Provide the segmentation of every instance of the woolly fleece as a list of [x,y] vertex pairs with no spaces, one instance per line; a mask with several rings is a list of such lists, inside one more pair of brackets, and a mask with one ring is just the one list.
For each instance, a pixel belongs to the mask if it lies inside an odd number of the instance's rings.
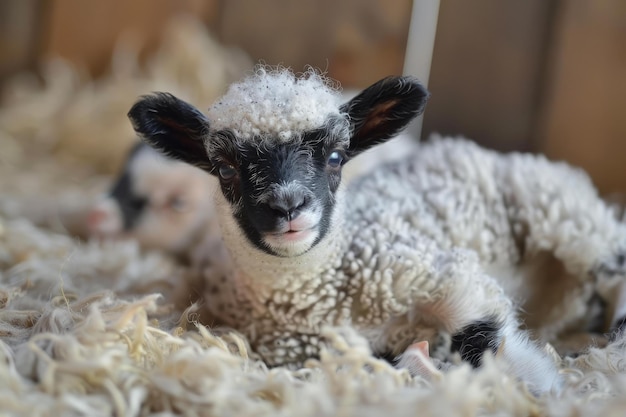
[[255,73],[242,81],[231,85],[227,93],[209,108],[208,117],[213,130],[231,129],[239,138],[248,139],[260,136],[264,139],[272,138],[282,142],[287,141],[300,132],[320,127],[332,115],[339,115],[338,109],[341,99],[341,94],[324,76],[313,70],[309,70],[299,76],[284,68],[273,69],[261,66],[256,69]]

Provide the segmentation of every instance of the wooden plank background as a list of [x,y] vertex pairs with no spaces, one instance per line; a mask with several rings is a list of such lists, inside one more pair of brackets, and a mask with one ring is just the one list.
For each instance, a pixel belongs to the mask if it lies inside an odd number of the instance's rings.
[[40,19],[43,7],[40,0],[23,0],[21,1],[0,1],[0,81],[14,73],[26,69],[33,69],[37,57],[37,43],[42,36]]
[[570,0],[565,2],[560,10],[557,22],[557,38],[551,54],[552,60],[545,92],[545,104],[540,116],[538,150],[553,158],[562,159],[583,167],[591,174],[603,193],[626,192],[626,2],[619,0],[588,1],[582,0]]
[[217,1],[181,0],[134,0],[130,1],[116,0],[109,1],[97,0],[53,0],[48,2],[42,18],[45,34],[41,39],[40,53],[43,58],[59,56],[82,65],[94,76],[102,75],[107,69],[113,49],[120,36],[134,36],[139,45],[144,45],[144,54],[149,53],[157,44],[161,33],[168,20],[175,14],[192,14],[209,24],[213,22],[217,14]]
[[488,1],[470,2],[463,0],[446,0],[441,2],[438,27],[435,42],[429,87],[432,94],[424,120],[424,131],[455,135],[463,135],[479,141],[484,145],[501,150],[529,150],[534,140],[536,109],[541,97],[539,89],[544,75],[545,59],[545,44],[550,35],[550,20],[552,12],[552,4],[543,0],[526,0],[522,2],[502,1]]

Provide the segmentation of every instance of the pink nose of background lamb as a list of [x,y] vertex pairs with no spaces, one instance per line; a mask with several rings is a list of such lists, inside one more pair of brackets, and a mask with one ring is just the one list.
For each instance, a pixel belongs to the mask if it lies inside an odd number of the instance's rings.
[[102,238],[115,236],[121,233],[122,229],[122,219],[117,205],[112,199],[107,197],[97,202],[89,211],[87,218],[87,227],[91,236]]

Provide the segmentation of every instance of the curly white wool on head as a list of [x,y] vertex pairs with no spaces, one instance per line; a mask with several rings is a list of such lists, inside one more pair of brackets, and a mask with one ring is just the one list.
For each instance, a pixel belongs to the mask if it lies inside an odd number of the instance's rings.
[[226,94],[215,102],[209,109],[207,115],[211,122],[212,129],[217,130],[229,129],[233,131],[237,137],[247,140],[260,136],[267,140],[288,141],[301,132],[320,127],[332,116],[340,116],[339,108],[341,97],[336,85],[317,71],[311,69],[298,76],[288,69],[259,66],[252,75],[240,82],[231,85]]

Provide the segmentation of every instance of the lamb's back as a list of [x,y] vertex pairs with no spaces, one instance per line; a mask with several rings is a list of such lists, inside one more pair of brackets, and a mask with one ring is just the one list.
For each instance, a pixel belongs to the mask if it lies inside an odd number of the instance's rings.
[[348,221],[355,225],[355,234],[374,225],[384,229],[395,238],[410,242],[425,238],[433,240],[440,248],[462,247],[475,250],[484,263],[510,264],[518,262],[519,254],[507,215],[507,205],[497,178],[503,158],[493,151],[486,150],[467,140],[434,138],[419,146],[404,159],[379,167],[373,172],[350,185],[348,192]]

